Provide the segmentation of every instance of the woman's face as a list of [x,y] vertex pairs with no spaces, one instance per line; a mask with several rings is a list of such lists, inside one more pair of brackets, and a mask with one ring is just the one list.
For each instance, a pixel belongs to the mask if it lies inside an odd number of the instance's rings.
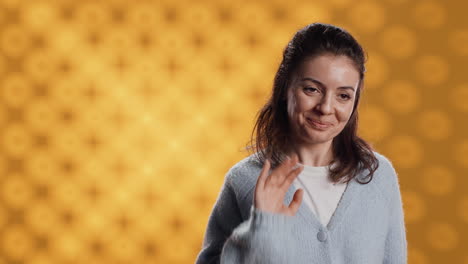
[[356,93],[359,83],[359,74],[351,59],[345,56],[338,56],[330,54],[326,54],[313,57],[309,57],[304,60],[295,73],[291,84],[288,88],[288,100],[287,98],[289,120],[294,132],[294,140],[299,144],[319,144],[329,142],[343,130],[349,119],[353,109]]

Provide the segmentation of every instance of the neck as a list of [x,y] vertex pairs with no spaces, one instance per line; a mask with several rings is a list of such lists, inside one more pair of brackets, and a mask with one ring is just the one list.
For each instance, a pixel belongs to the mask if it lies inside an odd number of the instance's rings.
[[305,165],[317,167],[322,166],[329,166],[333,158],[332,143],[332,139],[328,142],[317,144],[310,144],[306,145],[304,144],[296,145],[290,154],[296,153],[299,158],[299,162]]

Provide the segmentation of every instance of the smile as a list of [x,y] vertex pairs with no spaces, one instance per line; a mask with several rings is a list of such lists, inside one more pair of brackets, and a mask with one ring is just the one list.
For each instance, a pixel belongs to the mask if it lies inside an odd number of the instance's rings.
[[330,124],[325,124],[315,121],[311,119],[307,118],[307,122],[313,126],[315,128],[320,130],[324,130],[330,127],[332,125]]

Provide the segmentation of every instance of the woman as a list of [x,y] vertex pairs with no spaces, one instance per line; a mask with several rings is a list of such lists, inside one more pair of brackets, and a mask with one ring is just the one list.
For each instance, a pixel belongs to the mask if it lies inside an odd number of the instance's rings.
[[260,112],[252,136],[254,153],[232,167],[226,175],[224,184],[209,219],[202,249],[196,263],[360,263],[407,263],[407,245],[402,204],[397,175],[389,160],[375,151],[362,139],[357,136],[357,109],[364,79],[364,53],[361,47],[349,33],[337,27],[327,24],[313,23],[298,31],[284,50],[283,58],[275,77],[272,96]]

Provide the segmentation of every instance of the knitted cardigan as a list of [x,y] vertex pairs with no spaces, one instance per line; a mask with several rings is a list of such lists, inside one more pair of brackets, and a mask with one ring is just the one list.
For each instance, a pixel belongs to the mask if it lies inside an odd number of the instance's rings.
[[[381,154],[374,152],[379,162],[379,167],[376,171],[371,182],[363,185],[357,182],[356,178],[349,182],[336,209],[327,226],[323,226],[314,214],[305,203],[301,204],[295,216],[289,216],[261,211],[253,206],[254,187],[263,165],[252,155],[240,161],[227,172],[222,188],[209,218],[202,248],[196,260],[196,264],[215,263],[285,263],[304,264],[309,263],[332,264],[398,264],[407,263],[407,244],[403,210],[398,177],[390,161]],[[297,188],[292,184],[285,195],[284,204],[289,204]],[[364,181],[368,171],[364,169],[357,177]]]

